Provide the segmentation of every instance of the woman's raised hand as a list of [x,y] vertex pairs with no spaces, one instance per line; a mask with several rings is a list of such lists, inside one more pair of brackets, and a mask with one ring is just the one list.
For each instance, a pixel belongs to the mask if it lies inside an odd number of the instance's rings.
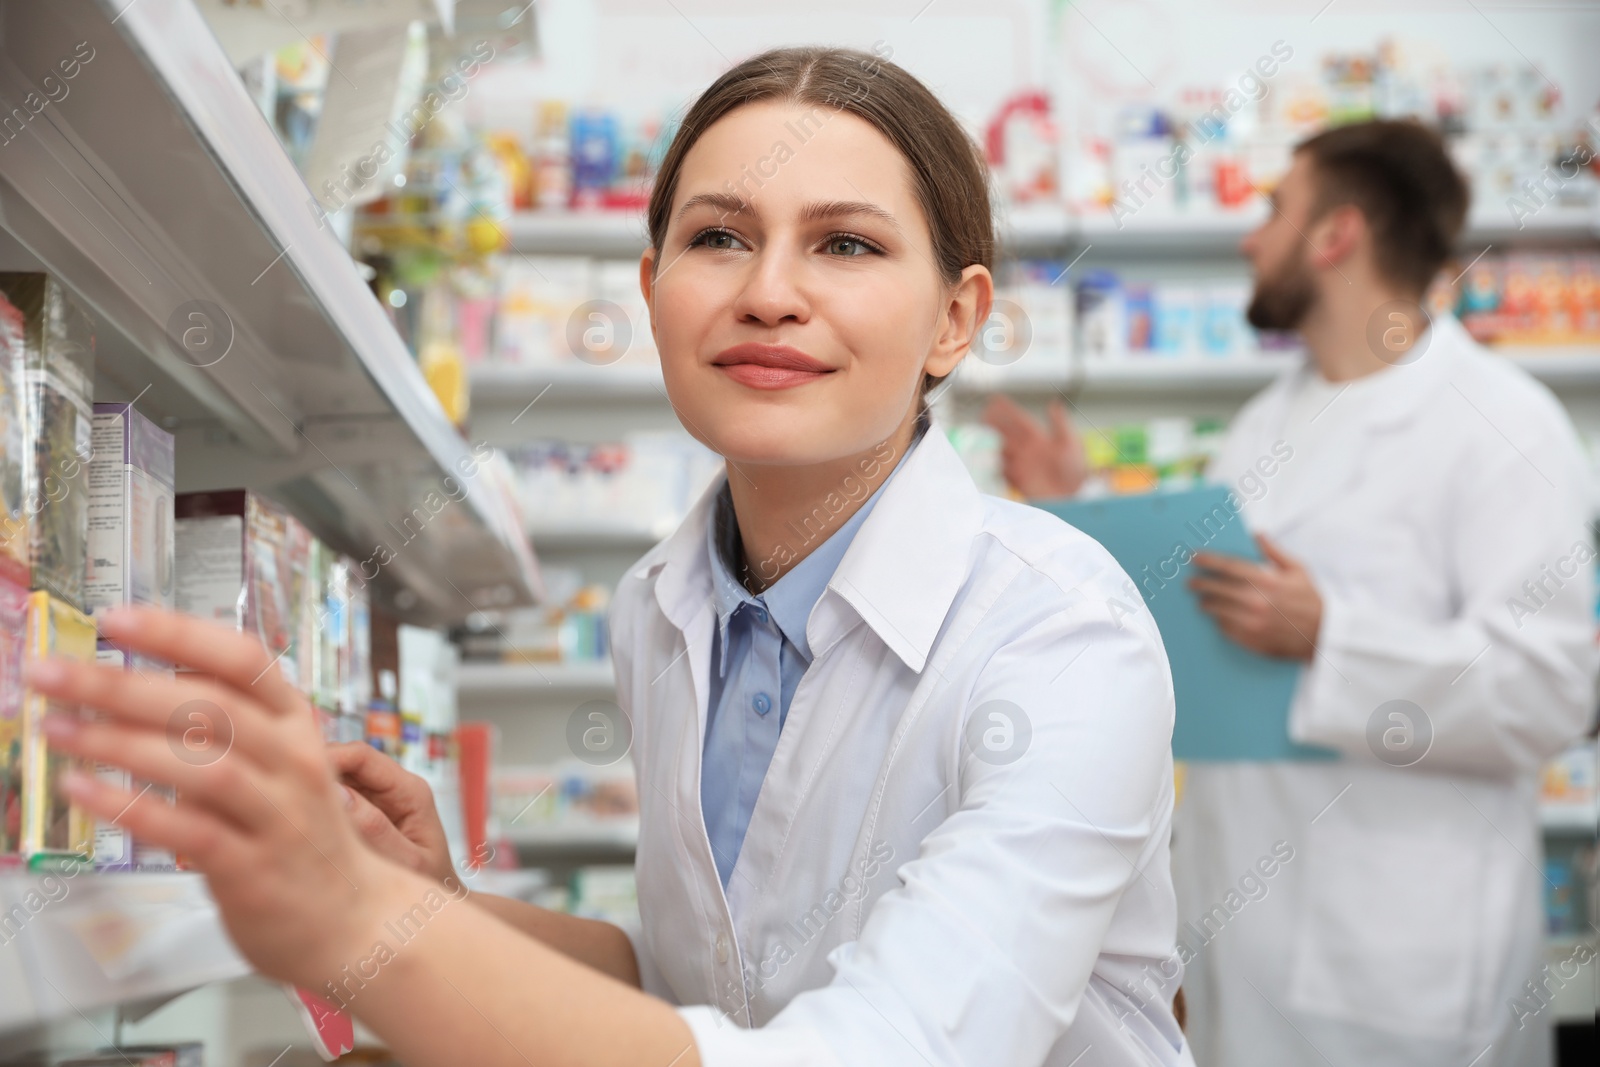
[[210,622],[154,608],[116,608],[97,616],[101,636],[121,648],[180,668],[176,676],[50,659],[28,663],[24,675],[30,687],[56,701],[79,705],[97,715],[56,714],[44,721],[50,745],[80,759],[126,768],[140,781],[175,787],[179,799],[171,805],[149,791],[120,789],[79,771],[64,775],[63,792],[98,820],[118,823],[143,840],[180,854],[205,875],[234,943],[260,972],[315,989],[374,944],[384,916],[404,910],[400,902],[416,896],[421,879],[366,846],[352,819],[312,710],[257,639]]
[[429,785],[424,779],[403,769],[395,760],[364,743],[354,742],[329,747],[326,752],[342,784],[353,821],[369,846],[387,858],[435,881],[448,882],[454,875],[446,835]]

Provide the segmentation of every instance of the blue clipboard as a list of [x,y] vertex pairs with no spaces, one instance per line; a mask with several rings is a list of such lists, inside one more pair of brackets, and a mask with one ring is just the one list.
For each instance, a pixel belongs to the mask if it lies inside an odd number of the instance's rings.
[[1176,715],[1172,746],[1175,758],[1199,761],[1269,761],[1337,758],[1332,750],[1293,743],[1287,733],[1287,714],[1299,673],[1297,663],[1255,655],[1228,639],[1202,610],[1186,583],[1198,568],[1188,559],[1200,549],[1259,561],[1260,553],[1227,488],[1215,487],[1084,500],[1069,499],[1032,502],[1102,543],[1138,587],[1161,632],[1172,671],[1176,697]]

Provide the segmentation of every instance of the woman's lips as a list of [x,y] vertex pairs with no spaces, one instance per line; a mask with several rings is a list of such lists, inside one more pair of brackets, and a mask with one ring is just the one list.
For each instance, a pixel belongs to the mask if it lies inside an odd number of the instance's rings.
[[748,343],[730,347],[718,355],[713,365],[737,382],[753,388],[766,389],[786,389],[814,381],[832,373],[834,369],[799,350],[788,346]]
[[757,363],[737,363],[723,365],[719,364],[718,369],[737,382],[753,388],[766,389],[785,389],[821,379],[831,372],[818,372],[785,367],[770,366]]

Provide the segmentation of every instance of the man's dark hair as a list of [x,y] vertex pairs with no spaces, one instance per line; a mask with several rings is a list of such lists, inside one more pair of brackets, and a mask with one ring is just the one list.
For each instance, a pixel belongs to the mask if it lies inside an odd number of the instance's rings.
[[1347,203],[1360,209],[1372,234],[1378,268],[1387,280],[1421,296],[1448,257],[1460,232],[1471,199],[1468,184],[1452,161],[1440,135],[1414,120],[1376,120],[1333,128],[1305,140],[1294,150],[1311,158],[1317,191],[1316,216]]

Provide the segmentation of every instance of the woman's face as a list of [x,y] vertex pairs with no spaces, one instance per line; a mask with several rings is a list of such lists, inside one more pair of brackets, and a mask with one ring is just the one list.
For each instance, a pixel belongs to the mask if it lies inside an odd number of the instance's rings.
[[924,371],[943,377],[959,363],[993,295],[986,268],[970,266],[954,288],[944,282],[934,264],[930,235],[905,159],[881,133],[852,113],[765,101],[732,111],[706,130],[684,159],[660,256],[647,251],[640,272],[669,397],[687,431],[732,462],[802,466],[853,456],[891,437],[913,417]]

